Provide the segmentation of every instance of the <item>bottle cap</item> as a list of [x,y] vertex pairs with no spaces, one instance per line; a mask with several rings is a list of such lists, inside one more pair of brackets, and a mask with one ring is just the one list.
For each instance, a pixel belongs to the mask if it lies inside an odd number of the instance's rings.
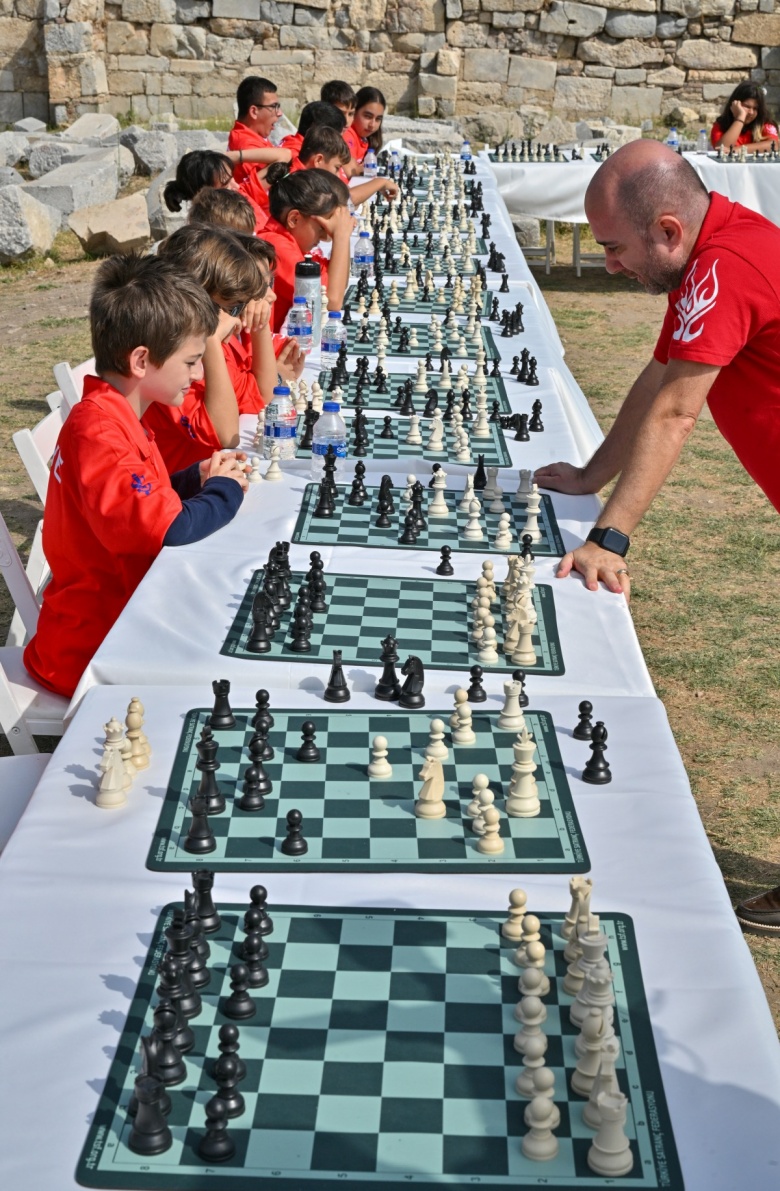
[[342,311],[328,311],[328,318],[336,320],[342,318]]
[[287,385],[278,385],[274,387],[273,392],[274,396],[285,396],[283,395],[290,396],[290,390]]
[[298,262],[295,267],[295,276],[299,278],[311,278],[315,277],[319,278],[321,275],[321,266],[307,254],[303,261]]
[[293,304],[306,304],[307,300],[305,296],[301,295],[293,297]]
[[323,404],[323,412],[334,412],[338,413],[341,407],[339,403],[334,401],[325,401]]
[[368,231],[364,230],[359,232],[359,236],[362,237],[370,238],[370,234]]

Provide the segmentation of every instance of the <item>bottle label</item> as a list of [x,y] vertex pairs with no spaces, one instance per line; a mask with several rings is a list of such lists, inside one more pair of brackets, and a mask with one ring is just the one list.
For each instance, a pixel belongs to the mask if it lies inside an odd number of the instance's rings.
[[341,340],[327,340],[323,339],[321,343],[321,351],[328,353],[338,353],[341,345]]
[[321,441],[320,442],[314,441],[312,445],[312,454],[318,456],[325,456],[332,445],[335,455],[339,458],[346,458],[347,454],[347,450],[346,443],[336,443]]
[[270,425],[266,422],[265,429],[265,437],[279,439],[292,439],[296,437],[297,425],[287,425],[278,423]]

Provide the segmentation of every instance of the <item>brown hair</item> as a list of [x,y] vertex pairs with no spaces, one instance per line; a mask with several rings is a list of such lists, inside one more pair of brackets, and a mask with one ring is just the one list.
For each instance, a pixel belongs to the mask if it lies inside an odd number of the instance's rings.
[[281,223],[291,209],[297,209],[306,217],[317,215],[328,216],[339,206],[347,206],[349,199],[349,191],[347,186],[333,174],[320,169],[310,169],[288,174],[272,185],[269,194],[269,206],[272,216]]
[[256,260],[263,262],[269,274],[275,272],[277,261],[276,251],[273,245],[257,236],[234,232],[234,237],[248,253]]
[[263,295],[264,284],[253,259],[242,246],[235,235],[227,231],[195,225],[188,225],[179,229],[160,244],[158,255],[190,274],[212,298],[219,296],[228,304],[247,302]]
[[191,276],[182,273],[171,263],[158,257],[130,253],[109,258],[98,268],[90,302],[89,316],[96,372],[102,376],[109,372],[129,376],[128,359],[135,347],[146,346],[152,364],[159,368],[191,336],[211,336],[217,328],[218,314],[210,298]]
[[332,104],[342,104],[347,107],[355,106],[355,92],[349,84],[341,80],[331,80],[322,84],[320,97],[322,101]]
[[255,232],[256,218],[251,203],[244,195],[232,190],[207,187],[198,192],[189,209],[187,220],[189,224],[197,224],[251,234]]
[[184,202],[191,200],[205,187],[214,187],[216,178],[224,187],[230,180],[233,172],[232,161],[224,154],[211,150],[194,150],[185,154],[178,162],[175,179],[168,182],[164,187],[163,196],[165,203],[169,210],[179,212]]
[[300,162],[306,162],[318,153],[327,158],[337,157],[343,165],[349,164],[351,156],[349,148],[340,133],[334,129],[323,125],[313,125],[305,135],[299,154]]

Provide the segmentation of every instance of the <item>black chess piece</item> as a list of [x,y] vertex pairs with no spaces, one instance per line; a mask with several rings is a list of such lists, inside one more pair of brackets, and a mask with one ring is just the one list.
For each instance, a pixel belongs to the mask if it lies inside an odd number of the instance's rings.
[[257,730],[263,729],[268,733],[274,725],[274,720],[270,710],[270,697],[268,691],[264,689],[260,689],[256,692],[255,701],[255,713],[252,720],[252,726]]
[[211,728],[208,723],[202,729],[200,738],[196,743],[196,749],[198,756],[195,767],[201,774],[201,778],[198,788],[197,793],[206,800],[206,811],[208,815],[219,814],[225,810],[225,798],[215,779],[215,773],[221,767],[217,757],[219,745],[213,736]]
[[380,495],[378,502],[378,516],[374,524],[376,528],[390,528],[391,522],[388,514],[390,505],[387,499]]
[[484,454],[478,454],[477,467],[474,474],[473,481],[473,487],[475,491],[483,491],[487,484],[487,475],[485,467],[485,458]]
[[293,856],[300,856],[308,853],[308,842],[303,838],[302,831],[303,816],[300,810],[292,809],[286,814],[287,828],[287,834],[280,846],[283,854]]
[[256,1006],[249,994],[249,972],[243,963],[233,965],[230,969],[230,980],[231,994],[220,1001],[220,1009],[224,1016],[238,1020],[243,1020],[256,1016]]
[[[166,1087],[173,1087],[183,1083],[186,1077],[186,1066],[180,1049],[175,1042],[179,1024],[179,1010],[168,997],[163,997],[154,1009],[153,1016],[154,1024],[152,1034],[155,1050],[155,1075]],[[169,955],[165,967],[170,970],[179,962]]]
[[296,754],[296,760],[304,763],[315,762],[319,762],[321,759],[320,751],[316,744],[316,727],[313,721],[307,720],[301,726],[302,743]]
[[218,1088],[214,1098],[221,1100],[225,1107],[226,1116],[230,1119],[240,1116],[245,1110],[245,1103],[244,1098],[237,1086],[240,1081],[237,1058],[230,1054],[221,1054],[214,1064],[212,1074]]
[[189,946],[188,969],[193,986],[198,990],[209,985],[211,978],[211,974],[207,965],[211,949],[205,937],[197,910],[198,899],[196,894],[189,890],[184,890],[184,909],[186,926],[191,930],[191,936]]
[[592,741],[593,723],[591,717],[593,707],[591,702],[585,700],[580,702],[578,710],[579,714],[578,722],[572,732],[573,738],[584,741]]
[[[153,1033],[146,1036],[141,1036],[139,1042],[141,1053],[141,1070],[138,1076],[150,1076],[159,1080],[162,1090],[159,1102],[159,1110],[165,1117],[170,1114],[172,1107],[171,1099],[157,1073],[157,1057],[159,1049],[159,1042]],[[138,1101],[134,1093],[132,1093],[127,1109],[128,1116],[134,1117],[138,1109]]]
[[491,413],[488,419],[489,423],[496,424],[500,424],[501,417],[500,412],[500,402],[497,400],[492,400]]
[[137,1107],[133,1127],[129,1135],[127,1144],[132,1151],[143,1156],[153,1156],[166,1152],[172,1146],[172,1136],[161,1107],[161,1100],[166,1091],[160,1079],[150,1075],[140,1075],[135,1079],[134,1092]]
[[267,614],[265,606],[264,593],[261,591],[254,597],[251,610],[252,628],[246,647],[249,652],[256,653],[264,653],[270,651],[272,643],[272,635],[269,631]]
[[[169,1008],[173,1010],[174,1016],[173,1029],[170,1037],[178,1056],[189,1053],[194,1047],[194,1034],[188,1023],[181,1006],[185,999],[185,992],[182,973],[184,969],[175,956],[169,953],[163,957],[158,969],[160,979],[156,990],[161,999],[155,1011]],[[175,1065],[178,1061],[176,1054],[167,1051],[168,1042],[162,1038],[162,1024],[157,1022],[152,1032],[158,1049],[155,1072],[159,1074],[162,1067],[170,1063]]]
[[483,687],[483,669],[480,665],[475,665],[470,668],[471,681],[467,691],[468,701],[475,703],[480,703],[486,701],[487,697],[486,693]]
[[334,648],[332,665],[328,682],[323,693],[323,699],[331,703],[343,703],[350,700],[351,694],[344,675],[342,661],[342,650]]
[[426,528],[427,524],[423,511],[424,491],[421,481],[416,481],[412,488],[410,513],[414,515],[414,527],[416,533]]
[[517,422],[517,429],[514,437],[514,441],[528,442],[530,440],[528,415],[524,413],[518,415]]
[[191,875],[192,884],[198,898],[198,913],[203,931],[208,934],[216,932],[221,924],[221,918],[213,902],[212,893],[215,875],[212,870],[200,869],[194,871]]
[[426,402],[423,411],[423,416],[428,417],[433,417],[438,407],[438,395],[436,389],[432,388],[427,391],[426,398]]
[[439,564],[436,568],[436,574],[443,576],[452,576],[455,572],[450,560],[453,549],[446,545],[441,547],[440,554],[441,560]]
[[531,387],[539,385],[539,382],[536,369],[537,369],[537,361],[535,357],[531,356],[529,360],[529,368],[528,375],[526,379],[526,385]]
[[522,545],[521,556],[524,562],[534,561],[534,556],[532,548],[533,544],[533,540],[531,534],[522,534]]
[[199,1157],[209,1163],[216,1163],[228,1161],[235,1155],[235,1144],[227,1131],[227,1113],[223,1101],[217,1097],[213,1097],[205,1106],[206,1119],[206,1133],[199,1143],[197,1151]]
[[[226,1023],[220,1027],[218,1034],[219,1042],[218,1046],[221,1056],[230,1055],[235,1059],[237,1067],[236,1075],[239,1082],[245,1079],[247,1072],[246,1066],[239,1054],[240,1033],[238,1027],[231,1023]],[[219,1060],[218,1058],[214,1063],[212,1069],[212,1074]]]
[[187,834],[182,846],[184,850],[192,854],[200,855],[210,853],[216,849],[216,843],[214,835],[208,822],[206,798],[196,793],[190,798],[189,803],[192,816]]
[[396,639],[389,635],[381,641],[382,650],[380,660],[383,665],[383,670],[375,688],[374,697],[383,701],[397,701],[400,694],[401,687],[396,671],[396,664],[398,660]]
[[400,706],[411,709],[418,709],[425,706],[425,699],[423,694],[424,678],[424,666],[418,657],[410,655],[402,668],[402,673],[406,678],[400,693],[398,701]]
[[255,930],[264,936],[273,933],[273,923],[267,912],[267,889],[261,885],[254,885],[250,891],[250,900],[251,904],[244,916],[244,926],[246,931]]
[[236,721],[229,703],[230,684],[229,680],[214,680],[211,685],[215,698],[214,705],[209,718],[209,724],[214,730],[231,728],[235,726]]
[[532,403],[532,416],[528,424],[528,430],[532,432],[540,432],[544,430],[544,426],[541,418],[542,408],[542,401],[538,399]]
[[269,976],[262,960],[268,956],[268,948],[259,932],[252,931],[246,935],[242,949],[242,958],[249,974],[249,988],[257,988],[264,987],[269,982]]
[[582,780],[590,784],[607,784],[611,782],[612,778],[609,764],[605,758],[607,735],[607,730],[603,722],[597,721],[592,730],[590,749],[592,754],[586,765],[582,775]]
[[240,809],[247,812],[259,812],[266,808],[263,787],[263,777],[269,788],[271,784],[262,765],[262,760],[256,762],[253,758],[252,763],[244,770],[242,789],[242,797],[238,800],[237,804]]
[[492,378],[501,379],[500,361],[498,357],[493,359],[489,375]]
[[318,502],[312,513],[313,518],[320,519],[329,519],[333,517],[335,513],[335,508],[332,496],[328,482],[323,478],[319,484],[319,489]]
[[519,697],[519,705],[523,708],[529,706],[529,698],[525,690],[526,676],[526,671],[518,669],[513,672],[512,679],[520,684],[521,689]]

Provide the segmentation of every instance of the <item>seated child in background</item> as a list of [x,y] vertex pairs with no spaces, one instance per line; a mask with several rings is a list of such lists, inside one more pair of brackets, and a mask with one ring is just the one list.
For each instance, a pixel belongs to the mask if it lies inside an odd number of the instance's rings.
[[[218,316],[218,325],[208,339],[203,359],[205,377],[194,382],[187,391],[183,403],[177,408],[154,405],[144,414],[144,425],[154,433],[168,472],[174,472],[223,447],[234,447],[238,441],[238,404],[223,342],[241,327],[240,317],[248,303],[264,296],[266,284],[256,265],[234,234],[216,229],[188,225],[179,229],[160,244],[158,255],[195,280],[210,298]],[[245,382],[255,384],[253,377],[244,377]]]
[[246,489],[242,454],[214,454],[202,463],[169,477],[152,434],[145,433],[140,420],[149,405],[176,406],[201,370],[201,357],[217,323],[217,312],[200,285],[158,257],[114,256],[99,267],[89,308],[97,377],[86,378],[83,398],[71,411],[60,433],[52,464],[42,542],[53,575],[44,593],[37,631],[25,649],[24,664],[33,678],[48,689],[71,697],[82,673],[163,546],[199,541],[233,519]]
[[[349,276],[350,260],[350,235],[353,222],[348,210],[349,194],[347,186],[332,174],[320,169],[306,169],[276,178],[285,169],[281,165],[271,167],[270,217],[261,237],[276,249],[277,264],[274,282],[276,298],[272,316],[274,331],[281,330],[294,296],[295,265],[311,253],[321,266],[323,283],[328,287],[328,309],[341,310]],[[332,241],[331,257],[329,262],[312,252],[323,239]]]
[[355,110],[351,125],[342,133],[354,160],[361,166],[369,146],[377,153],[381,150],[383,141],[381,128],[386,106],[385,98],[381,91],[373,87],[362,87],[355,96]]
[[[233,177],[233,158],[237,158],[239,154],[224,154],[210,150],[195,150],[184,155],[178,163],[175,180],[168,182],[163,191],[163,198],[169,210],[179,213],[184,202],[192,201],[205,190],[210,189],[239,193],[239,188]],[[253,231],[261,230],[267,219],[267,212],[249,197],[245,196],[253,212]]]
[[340,80],[331,80],[321,86],[321,100],[333,105],[343,112],[347,122],[351,121],[355,108],[355,93],[349,84]]
[[[335,129],[320,125],[314,125],[307,133],[302,145],[298,159],[301,168],[307,169],[316,168],[341,176],[343,169],[348,167],[351,160],[350,152],[342,137]],[[349,187],[349,196],[354,206],[358,206],[377,193],[381,192],[391,198],[396,197],[399,187],[392,178],[379,176]]]
[[724,151],[744,147],[747,153],[767,151],[778,145],[778,131],[776,125],[770,121],[764,88],[749,80],[738,85],[731,94],[721,114],[714,123],[710,133],[710,140],[713,147],[722,146]]
[[319,101],[312,101],[304,106],[300,114],[297,132],[286,136],[281,143],[283,147],[290,149],[293,155],[291,165],[294,166],[305,136],[313,126],[328,126],[341,133],[346,126],[346,120],[343,114],[334,105]]
[[234,177],[243,193],[258,203],[264,210],[268,209],[267,187],[262,180],[266,166],[275,162],[290,162],[292,155],[289,149],[274,146],[268,138],[272,130],[282,116],[276,85],[265,77],[249,76],[239,84],[236,95],[237,117],[228,139],[228,150],[239,152],[239,160],[234,169]]
[[[260,266],[272,279],[275,266],[275,254],[270,245],[254,236],[254,219],[252,209],[246,197],[235,191],[204,188],[193,201],[188,212],[188,224],[216,227],[242,234],[240,240],[250,255],[256,255]],[[253,350],[249,325],[249,306],[242,314],[242,331],[223,342],[223,349],[229,369],[232,357],[256,377],[262,404],[266,404],[276,382],[276,375],[289,382],[302,375],[306,357],[292,338],[280,335],[273,335],[269,324],[268,335],[275,358],[275,365],[268,358],[269,347],[261,346],[263,370],[261,375],[253,367]],[[258,412],[258,403],[252,392],[243,392],[246,387],[234,383],[240,413]],[[275,293],[269,288],[260,303],[266,303],[270,314],[270,307],[275,300]],[[333,134],[340,140],[339,134]]]

